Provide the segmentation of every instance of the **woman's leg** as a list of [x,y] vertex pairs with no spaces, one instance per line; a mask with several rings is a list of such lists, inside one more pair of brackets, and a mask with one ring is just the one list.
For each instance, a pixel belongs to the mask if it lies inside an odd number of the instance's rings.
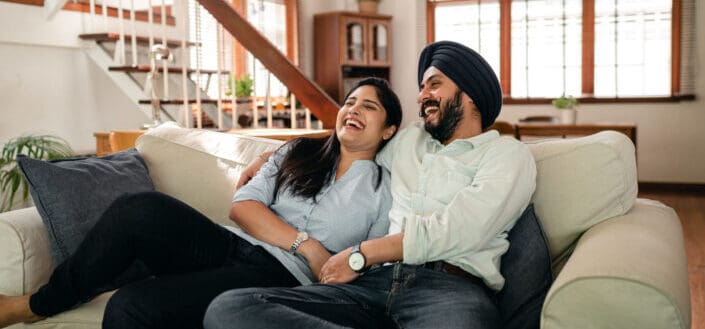
[[155,192],[147,192],[120,197],[109,207],[72,256],[55,269],[48,283],[30,297],[29,306],[35,315],[50,316],[66,310],[79,303],[87,301],[103,291],[116,288],[115,281],[136,261],[145,265],[148,270],[147,276],[168,273],[179,273],[220,266],[225,262],[236,236],[208,219],[197,211],[185,204],[169,196]]
[[160,276],[127,285],[116,292],[108,303],[103,320],[103,329],[122,328],[181,328],[188,329],[201,328],[206,310],[210,302],[221,293],[230,289],[256,286],[271,287],[269,286],[290,287],[300,283],[273,257],[260,247],[248,246],[239,251],[240,258],[251,258],[254,262],[237,261],[229,264],[225,267],[194,272]]

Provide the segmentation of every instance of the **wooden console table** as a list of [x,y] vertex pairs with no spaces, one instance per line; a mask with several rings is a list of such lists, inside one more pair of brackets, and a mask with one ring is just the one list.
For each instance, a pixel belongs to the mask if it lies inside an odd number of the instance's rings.
[[262,128],[260,129],[232,129],[226,132],[228,133],[239,134],[241,135],[274,139],[285,141],[288,141],[300,137],[321,138],[330,136],[333,130],[329,129],[300,129],[278,128]]
[[632,141],[636,149],[637,141],[637,127],[632,124],[601,124],[597,123],[589,124],[564,124],[542,123],[519,123],[515,125],[516,129],[516,136],[520,139],[524,136],[583,136],[592,134],[607,130],[613,130],[627,135]]

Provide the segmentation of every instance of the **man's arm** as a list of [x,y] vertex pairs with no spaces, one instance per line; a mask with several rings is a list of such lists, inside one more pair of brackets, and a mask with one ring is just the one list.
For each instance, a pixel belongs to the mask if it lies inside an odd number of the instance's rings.
[[275,151],[265,151],[253,160],[248,166],[244,168],[240,176],[235,189],[239,189],[252,179],[266,162],[267,162],[269,158]]
[[[401,260],[403,255],[403,243],[404,233],[398,233],[380,238],[362,242],[360,248],[361,252],[365,255],[367,266],[397,261]],[[353,271],[348,264],[348,258],[352,248],[348,248],[329,258],[323,266],[319,275],[319,281],[322,283],[348,283],[356,278],[360,275]]]

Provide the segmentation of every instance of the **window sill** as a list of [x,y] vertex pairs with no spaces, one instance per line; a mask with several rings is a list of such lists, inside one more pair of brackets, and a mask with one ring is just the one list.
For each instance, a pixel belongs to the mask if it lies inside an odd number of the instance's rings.
[[[687,101],[693,101],[696,97],[692,95],[681,95],[652,97],[624,97],[612,98],[587,96],[583,97],[578,97],[577,100],[581,103],[589,104],[606,103],[665,103]],[[503,104],[508,105],[526,105],[551,104],[552,100],[551,98],[519,98],[503,97]]]

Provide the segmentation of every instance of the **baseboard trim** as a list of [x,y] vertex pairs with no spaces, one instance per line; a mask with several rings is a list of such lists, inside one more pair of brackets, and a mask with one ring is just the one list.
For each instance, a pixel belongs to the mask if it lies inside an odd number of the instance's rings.
[[658,182],[638,182],[639,191],[643,192],[662,191],[673,192],[692,193],[705,194],[705,184],[689,183],[680,183]]

